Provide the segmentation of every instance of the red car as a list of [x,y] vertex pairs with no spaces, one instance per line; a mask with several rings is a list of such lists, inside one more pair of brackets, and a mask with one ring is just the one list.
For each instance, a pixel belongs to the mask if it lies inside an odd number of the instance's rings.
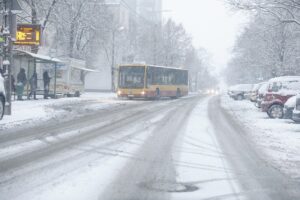
[[263,102],[262,100],[261,107],[262,111],[267,113],[270,118],[283,118],[284,116],[284,105],[290,97],[292,97],[300,93],[300,76],[286,76],[284,77],[279,77],[271,79],[268,83],[268,91],[264,97]]

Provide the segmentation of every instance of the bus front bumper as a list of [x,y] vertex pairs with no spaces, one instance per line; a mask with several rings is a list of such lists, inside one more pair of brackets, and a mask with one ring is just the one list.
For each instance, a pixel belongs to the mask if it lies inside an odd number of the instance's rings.
[[118,90],[117,95],[119,96],[117,97],[133,98],[150,98],[155,97],[155,92],[142,90],[129,91],[125,90],[127,91]]

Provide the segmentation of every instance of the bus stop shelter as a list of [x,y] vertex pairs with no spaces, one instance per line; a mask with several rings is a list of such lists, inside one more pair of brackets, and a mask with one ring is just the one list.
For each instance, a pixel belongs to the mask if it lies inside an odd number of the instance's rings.
[[[43,77],[43,73],[47,70],[52,80],[50,83],[50,87],[49,96],[56,99],[57,95],[56,91],[57,85],[57,69],[59,65],[63,64],[64,63],[60,60],[56,58],[45,55],[37,54],[26,51],[18,50],[14,50],[13,53],[13,65],[14,67],[12,71],[14,77],[16,78],[21,68],[24,68],[26,72],[27,79],[28,81],[35,71],[38,75],[38,83],[37,92],[39,95],[44,94]],[[28,96],[29,90],[29,84],[27,84],[26,91]]]

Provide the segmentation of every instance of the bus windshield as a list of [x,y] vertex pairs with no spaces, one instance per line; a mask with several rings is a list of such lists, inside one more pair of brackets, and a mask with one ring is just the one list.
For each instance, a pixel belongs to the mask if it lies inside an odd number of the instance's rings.
[[119,87],[122,88],[144,88],[145,66],[140,67],[130,66],[122,66],[120,67],[119,82]]

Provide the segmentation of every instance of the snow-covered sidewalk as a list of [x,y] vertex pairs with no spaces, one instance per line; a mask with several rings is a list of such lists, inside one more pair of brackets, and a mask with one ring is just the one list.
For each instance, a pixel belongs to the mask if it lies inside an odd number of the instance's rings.
[[223,95],[221,98],[222,107],[229,111],[233,115],[235,119],[239,121],[248,129],[250,134],[249,138],[262,149],[266,156],[275,167],[295,178],[300,178],[300,125],[292,122],[292,120],[282,119],[272,119],[268,118],[267,114],[261,111],[257,108],[249,101],[235,101],[231,99],[226,95]]
[[116,95],[112,93],[85,93],[79,98],[73,98],[49,99],[46,100],[42,99],[36,100],[14,101],[12,107],[12,116],[4,116],[3,120],[0,123],[0,131],[6,129],[14,127],[26,125],[35,124],[39,122],[43,122],[49,120],[49,119],[62,118],[62,116],[67,116],[71,117],[72,113],[72,107],[77,106],[81,111],[81,112],[101,109],[105,108],[109,106],[119,104],[126,101],[121,101],[117,99]]

